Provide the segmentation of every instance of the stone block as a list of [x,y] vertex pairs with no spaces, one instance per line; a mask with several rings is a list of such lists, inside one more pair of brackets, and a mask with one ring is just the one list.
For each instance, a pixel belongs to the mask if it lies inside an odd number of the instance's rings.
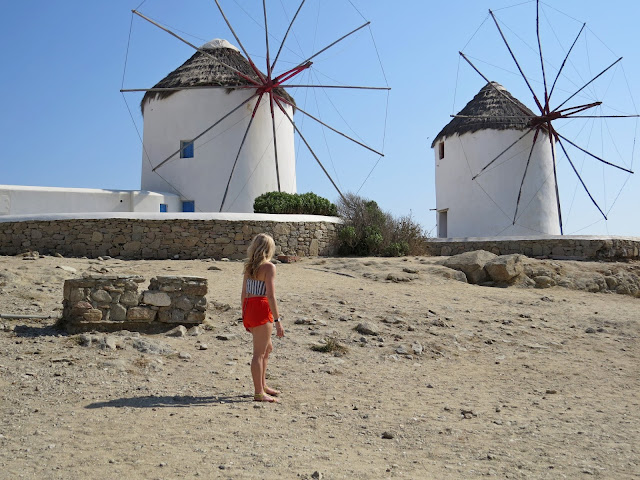
[[83,320],[89,322],[98,322],[102,320],[103,318],[103,314],[101,310],[92,308],[84,312],[82,316]]
[[142,303],[155,306],[162,307],[171,306],[171,299],[169,295],[164,292],[150,291],[148,290],[143,293]]
[[101,303],[111,303],[112,301],[111,295],[106,291],[102,289],[94,290],[91,294],[91,299],[96,302]]
[[193,308],[193,304],[189,298],[184,295],[179,297],[173,302],[173,306],[181,310],[188,311],[189,311]]
[[136,306],[139,304],[139,300],[140,296],[138,292],[133,290],[129,290],[124,292],[120,298],[119,302],[123,305],[128,306]]
[[127,310],[127,314],[126,319],[130,321],[145,322],[151,322],[155,319],[156,315],[156,311],[150,308],[146,307],[132,307]]
[[110,313],[110,319],[113,321],[125,321],[127,318],[127,309],[123,306],[120,304],[115,303],[117,304],[112,305]]
[[202,323],[205,319],[207,315],[203,312],[193,311],[188,313],[184,321],[186,323],[194,324],[198,324]]

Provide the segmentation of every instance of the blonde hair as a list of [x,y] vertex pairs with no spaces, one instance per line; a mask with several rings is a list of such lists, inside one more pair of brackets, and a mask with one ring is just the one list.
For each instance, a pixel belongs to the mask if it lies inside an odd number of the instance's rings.
[[250,278],[254,278],[261,265],[271,260],[275,252],[275,243],[273,239],[269,234],[261,233],[254,237],[248,249],[248,257],[244,267],[244,273],[248,275]]

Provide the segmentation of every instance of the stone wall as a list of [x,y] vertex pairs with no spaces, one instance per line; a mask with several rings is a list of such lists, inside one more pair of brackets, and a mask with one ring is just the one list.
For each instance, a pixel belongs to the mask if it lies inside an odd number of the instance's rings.
[[640,237],[605,237],[583,236],[541,236],[539,237],[482,238],[446,239],[430,239],[429,244],[429,255],[438,256],[450,256],[470,251],[483,250],[491,252],[497,255],[504,255],[518,253],[531,257],[544,257],[558,259],[593,260],[605,260],[610,261],[639,259]]
[[205,320],[207,304],[205,296],[207,292],[207,280],[201,277],[181,276],[160,276],[152,278],[148,289],[141,294],[138,290],[138,284],[144,282],[144,278],[136,275],[93,275],[80,278],[66,280],[64,284],[63,303],[63,315],[59,325],[71,332],[94,330],[141,330],[145,331],[164,330],[177,325],[195,325],[201,323]]
[[237,220],[203,220],[180,218],[163,220],[132,218],[112,218],[0,221],[0,255],[14,255],[27,251],[37,251],[41,254],[96,258],[100,256],[108,256],[129,259],[164,259],[178,257],[182,259],[207,258],[225,258],[238,259],[245,258],[247,248],[252,238],[258,233],[269,233],[274,237],[279,255],[313,256],[334,254],[337,222],[329,217],[320,217],[328,220],[309,221]]

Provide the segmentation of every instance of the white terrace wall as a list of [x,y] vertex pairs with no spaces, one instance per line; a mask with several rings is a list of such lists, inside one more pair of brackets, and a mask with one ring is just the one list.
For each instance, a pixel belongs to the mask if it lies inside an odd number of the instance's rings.
[[208,258],[223,258],[240,259],[245,258],[248,245],[256,234],[264,232],[272,235],[276,243],[277,254],[303,256],[331,255],[335,253],[338,218],[332,217],[301,215],[235,214],[186,214],[87,214],[78,216],[66,215],[10,216],[0,217],[0,255],[15,255],[29,250],[51,255],[98,257],[103,256],[119,257],[127,259],[165,259],[177,256],[181,259]]
[[114,190],[79,188],[42,187],[10,185],[0,185],[0,217],[6,215],[25,215],[49,213],[112,212],[160,212],[160,204],[166,204],[168,212],[182,212],[182,203],[180,197],[175,194],[146,191]]

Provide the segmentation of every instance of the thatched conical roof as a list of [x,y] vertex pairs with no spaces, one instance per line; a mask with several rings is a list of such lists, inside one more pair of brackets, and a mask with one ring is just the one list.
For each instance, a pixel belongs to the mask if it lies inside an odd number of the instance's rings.
[[436,136],[431,145],[432,149],[439,140],[455,134],[461,135],[467,133],[488,129],[501,130],[511,129],[522,130],[529,128],[529,122],[536,115],[527,107],[510,94],[505,88],[496,82],[492,82],[484,86],[479,92],[458,114],[472,118],[455,117]]
[[[227,86],[247,85],[251,83],[221,63],[231,66],[244,74],[249,78],[258,79],[250,64],[235,47],[225,40],[215,39],[200,47],[211,55],[207,55],[197,51],[194,55],[156,84],[153,88],[167,88],[191,86]],[[177,91],[146,92],[141,102],[141,108],[143,113],[147,101],[165,99],[173,94]],[[295,105],[294,99],[282,88],[277,88],[273,91]]]

